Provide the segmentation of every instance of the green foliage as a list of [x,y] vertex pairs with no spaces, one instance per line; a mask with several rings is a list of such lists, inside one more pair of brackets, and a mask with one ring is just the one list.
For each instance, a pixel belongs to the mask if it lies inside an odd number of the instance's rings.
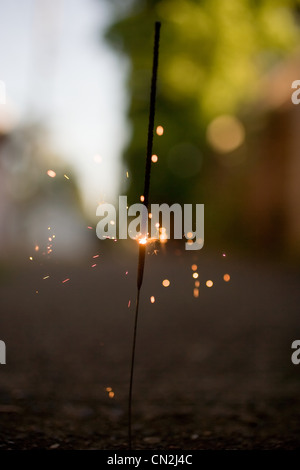
[[[154,22],[159,19],[162,23],[158,83],[156,123],[164,126],[165,131],[162,137],[154,136],[154,151],[159,157],[158,163],[154,164],[150,198],[152,202],[191,202],[196,199],[204,203],[208,194],[205,190],[214,161],[210,157],[210,152],[206,140],[206,127],[212,119],[221,114],[239,114],[245,106],[255,99],[260,77],[294,48],[299,40],[299,27],[296,21],[296,9],[299,4],[296,0],[155,0],[127,2],[127,10],[121,12],[121,17],[108,31],[107,38],[119,52],[129,57],[131,65],[128,86],[131,96],[129,116],[132,127],[132,138],[124,156],[125,166],[131,176],[128,191],[130,204],[136,200],[142,192],[143,185],[152,58]],[[113,1],[118,14],[119,1]],[[186,165],[191,171],[185,171]]]

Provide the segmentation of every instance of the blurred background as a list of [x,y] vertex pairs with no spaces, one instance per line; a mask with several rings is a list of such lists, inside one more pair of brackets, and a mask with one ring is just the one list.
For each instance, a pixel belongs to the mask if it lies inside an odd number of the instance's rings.
[[300,214],[299,159],[297,155],[299,108],[291,103],[291,83],[299,77],[299,1],[188,1],[54,0],[25,0],[22,4],[1,0],[1,31],[0,35],[1,80],[5,87],[5,101],[0,104],[0,171],[1,185],[0,227],[0,256],[41,243],[49,225],[57,230],[56,247],[62,256],[70,254],[70,239],[83,249],[91,238],[84,228],[96,222],[95,211],[99,202],[116,202],[119,194],[128,194],[130,205],[142,194],[152,57],[153,25],[156,18],[163,23],[159,70],[156,123],[162,133],[154,138],[154,154],[158,156],[153,166],[151,202],[205,203],[206,244],[218,245],[225,240],[232,248],[298,257],[300,249]]
[[300,78],[300,0],[18,0],[0,0],[0,337],[7,345],[7,366],[1,366],[0,409],[0,448],[127,448],[126,409],[135,296],[137,252],[136,242],[99,241],[96,236],[96,208],[100,202],[117,203],[119,195],[128,195],[129,205],[138,202],[143,190],[154,28],[157,19],[162,22],[150,203],[205,203],[205,246],[198,252],[186,252],[182,243],[149,245],[141,304],[141,325],[138,339],[134,404],[134,433],[138,448],[287,448],[299,448],[299,370],[290,362],[291,344],[299,336],[300,184],[300,107],[291,103],[292,82]]

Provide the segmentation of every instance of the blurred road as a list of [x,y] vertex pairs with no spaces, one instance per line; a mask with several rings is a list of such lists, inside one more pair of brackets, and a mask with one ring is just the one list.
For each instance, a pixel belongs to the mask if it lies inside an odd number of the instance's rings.
[[[134,449],[247,449],[300,448],[300,367],[291,363],[291,343],[300,337],[300,275],[295,268],[240,257],[222,256],[222,252],[210,254],[203,250],[198,253],[184,252],[148,254],[140,310],[134,390]],[[110,251],[101,250],[99,258],[93,258],[94,252],[84,261],[68,265],[54,259],[41,263],[35,261],[16,267],[2,268],[0,282],[0,339],[6,342],[8,364],[0,366],[0,449],[58,448],[63,449],[125,449],[127,444],[127,398],[134,313],[137,254],[125,252],[115,243]],[[194,281],[190,265],[197,262],[200,284],[200,298],[193,298]],[[229,273],[232,279],[227,283],[222,280],[225,273]],[[169,279],[171,283],[167,289],[162,286],[163,279]],[[215,283],[211,289],[204,285],[209,278]],[[150,302],[150,296],[155,296],[155,304]]]

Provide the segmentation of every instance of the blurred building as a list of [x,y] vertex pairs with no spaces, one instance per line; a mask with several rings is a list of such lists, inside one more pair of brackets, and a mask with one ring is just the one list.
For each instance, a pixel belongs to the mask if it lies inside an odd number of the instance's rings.
[[[40,126],[33,126],[11,129],[2,125],[0,136],[0,257],[34,253],[35,247],[46,254],[54,252],[61,257],[72,257],[76,251],[77,256],[85,254],[91,239],[91,235],[84,217],[80,202],[76,179],[57,156],[51,154],[44,129]],[[51,177],[46,173],[50,168],[53,172]],[[3,115],[3,106],[1,110],[2,123],[4,122]]]
[[291,85],[294,80],[300,79],[300,54],[292,57],[278,66],[263,81],[261,91],[261,99],[255,110],[255,115],[251,125],[249,140],[247,172],[245,176],[246,183],[245,190],[245,212],[247,229],[258,243],[267,248],[299,255],[300,251],[300,105],[293,104],[291,100],[292,90]]

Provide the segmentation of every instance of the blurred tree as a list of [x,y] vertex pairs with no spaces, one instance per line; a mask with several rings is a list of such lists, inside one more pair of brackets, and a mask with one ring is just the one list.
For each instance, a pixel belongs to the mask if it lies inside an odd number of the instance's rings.
[[231,205],[233,197],[237,199],[238,183],[225,198],[216,186],[220,181],[215,177],[219,159],[211,158],[213,152],[207,141],[207,130],[210,123],[220,115],[242,116],[244,111],[257,96],[259,80],[269,69],[295,48],[299,40],[299,26],[297,19],[298,0],[143,0],[112,0],[117,19],[107,32],[107,38],[116,50],[130,58],[130,69],[128,84],[131,99],[128,113],[132,129],[131,140],[124,154],[125,170],[129,171],[128,188],[129,204],[135,202],[142,193],[143,187],[152,57],[154,22],[159,19],[162,24],[158,80],[156,124],[164,127],[163,135],[154,138],[154,154],[158,154],[158,162],[153,165],[150,196],[150,202],[204,202],[206,206],[213,205],[215,210],[205,212],[213,219],[205,220],[217,229],[223,219],[228,219],[225,207]]

